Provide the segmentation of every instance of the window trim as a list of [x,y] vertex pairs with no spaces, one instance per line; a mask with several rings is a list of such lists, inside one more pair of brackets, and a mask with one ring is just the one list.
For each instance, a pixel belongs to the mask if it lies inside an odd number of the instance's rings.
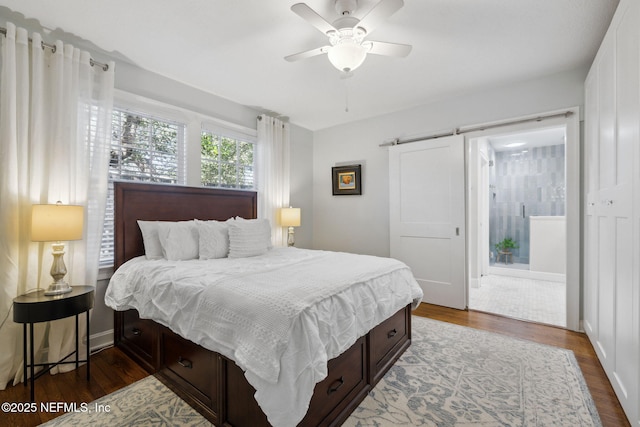
[[202,121],[201,129],[218,135],[255,144],[257,143],[257,129],[250,129],[246,127],[223,121],[210,118],[207,118]]

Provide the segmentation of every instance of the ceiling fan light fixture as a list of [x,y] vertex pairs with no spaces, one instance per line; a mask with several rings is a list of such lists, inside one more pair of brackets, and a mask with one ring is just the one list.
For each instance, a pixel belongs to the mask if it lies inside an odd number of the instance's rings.
[[353,40],[343,39],[338,43],[331,47],[328,52],[328,58],[332,65],[339,70],[348,73],[358,68],[364,61],[366,57],[367,49],[363,46]]
[[316,28],[328,37],[330,45],[317,48],[286,56],[285,60],[291,62],[327,53],[331,64],[345,75],[349,75],[363,63],[368,53],[385,56],[404,57],[408,55],[411,50],[411,45],[374,41],[363,40],[390,16],[399,10],[404,4],[404,0],[379,0],[361,19],[353,15],[358,6],[358,0],[333,0],[339,17],[331,23],[324,18],[305,3],[296,3],[291,6],[291,10]]

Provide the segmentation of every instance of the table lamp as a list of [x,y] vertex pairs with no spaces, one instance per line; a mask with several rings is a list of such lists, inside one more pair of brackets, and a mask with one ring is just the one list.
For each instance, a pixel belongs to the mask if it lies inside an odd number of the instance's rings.
[[65,246],[64,241],[80,240],[83,234],[84,206],[66,205],[59,202],[55,204],[41,204],[32,206],[31,240],[38,242],[52,242],[53,261],[50,272],[54,281],[45,292],[45,295],[58,295],[71,292],[72,288],[64,280],[67,270],[63,258]]
[[300,226],[301,222],[301,212],[300,208],[294,208],[291,207],[287,208],[280,208],[280,224],[284,227],[288,227],[288,237],[287,242],[288,246],[294,246],[295,241],[294,238],[294,227]]

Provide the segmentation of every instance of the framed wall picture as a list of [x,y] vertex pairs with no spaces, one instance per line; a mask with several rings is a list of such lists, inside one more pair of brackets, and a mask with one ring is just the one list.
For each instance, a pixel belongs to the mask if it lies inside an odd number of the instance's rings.
[[362,195],[361,176],[361,165],[349,165],[347,166],[340,166],[332,167],[332,181],[333,195]]

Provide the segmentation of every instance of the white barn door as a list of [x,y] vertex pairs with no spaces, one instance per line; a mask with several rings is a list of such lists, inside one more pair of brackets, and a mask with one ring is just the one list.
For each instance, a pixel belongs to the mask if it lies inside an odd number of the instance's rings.
[[467,305],[466,290],[465,237],[464,136],[457,135],[448,137],[397,145],[390,148],[389,156],[390,184],[390,250],[391,256],[404,262],[411,268],[416,279],[424,291],[424,302],[465,310]]

